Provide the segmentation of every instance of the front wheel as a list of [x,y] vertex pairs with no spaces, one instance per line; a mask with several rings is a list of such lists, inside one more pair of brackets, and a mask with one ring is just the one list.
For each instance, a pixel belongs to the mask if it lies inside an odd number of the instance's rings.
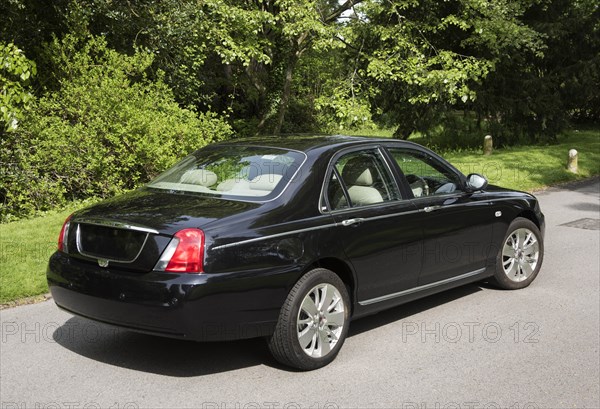
[[543,240],[540,232],[537,226],[530,220],[523,218],[517,218],[510,224],[509,228],[497,257],[494,281],[500,288],[513,290],[527,287],[536,277],[542,265],[544,251]]
[[336,274],[329,270],[321,268],[317,268],[304,275],[291,290],[282,308],[274,333],[269,341],[269,348],[274,357],[283,364],[304,370],[310,370],[322,367],[333,361],[344,343],[348,331],[349,323],[350,303],[345,284]]

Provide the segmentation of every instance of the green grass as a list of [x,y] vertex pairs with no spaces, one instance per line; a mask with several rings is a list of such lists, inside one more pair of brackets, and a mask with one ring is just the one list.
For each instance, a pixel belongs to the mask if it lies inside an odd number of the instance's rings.
[[0,224],[0,304],[20,298],[42,294],[48,291],[45,276],[46,267],[50,256],[56,249],[58,236],[63,222],[75,208],[72,208],[57,212],[51,212],[46,215],[32,219],[22,220],[5,224]]
[[[517,190],[532,191],[554,184],[576,180],[600,174],[600,130],[589,130],[578,132],[572,131],[559,138],[558,144],[543,146],[524,146],[495,150],[491,156],[482,156],[482,150],[462,152],[449,152],[441,154],[464,173],[481,173],[488,179],[490,183]],[[567,171],[566,167],[568,151],[573,148],[578,151],[578,167],[579,171],[577,175]]]
[[[528,146],[495,150],[491,156],[483,156],[480,150],[461,151],[439,152],[462,171],[466,173],[476,172],[484,174],[491,183],[514,189],[532,191],[552,184],[580,179],[600,173],[600,130],[571,131],[561,137],[558,144],[546,146]],[[39,295],[47,291],[45,272],[48,259],[56,247],[56,242],[63,220],[74,210],[90,203],[75,204],[68,210],[52,212],[40,217],[0,225],[0,304],[24,297]],[[575,175],[566,171],[567,151],[572,148],[579,150],[579,174]],[[371,130],[352,133],[363,135],[383,137],[390,137],[392,132],[383,130]]]

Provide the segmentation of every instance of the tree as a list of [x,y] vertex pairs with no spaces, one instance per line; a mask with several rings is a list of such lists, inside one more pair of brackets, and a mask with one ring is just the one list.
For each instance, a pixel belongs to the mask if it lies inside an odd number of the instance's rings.
[[68,26],[79,29],[83,26],[93,34],[106,33],[109,44],[122,52],[131,52],[136,48],[147,49],[155,55],[154,67],[166,73],[165,81],[172,87],[178,100],[184,105],[192,104],[202,110],[210,109],[229,113],[234,121],[239,118],[254,124],[254,131],[280,133],[292,95],[294,72],[300,60],[311,50],[329,50],[341,45],[336,39],[338,17],[362,0],[340,2],[329,0],[184,0],[115,2],[107,0],[72,2],[63,12]]
[[180,105],[225,114],[240,135],[321,130],[370,123],[370,116],[383,125],[396,127],[395,136],[405,138],[414,132],[431,133],[432,126],[447,125],[462,111],[466,124],[492,130],[505,144],[522,140],[551,138],[571,120],[599,121],[599,6],[595,0],[146,0],[59,0],[52,2],[37,0],[6,0],[0,4],[0,39],[25,49],[39,69],[32,88],[37,95],[60,88],[50,64],[51,56],[44,54],[44,44],[67,33],[85,40],[90,34],[104,37],[111,48],[130,56],[141,50],[155,56],[144,75],[157,80],[159,71]]
[[484,80],[511,48],[520,48],[534,52],[541,46],[537,33],[520,23],[519,19],[526,7],[520,2],[504,0],[492,2],[480,0],[453,0],[441,2],[430,0],[396,0],[385,3],[375,2],[366,3],[352,23],[354,30],[353,44],[366,43],[366,50],[362,54],[363,66],[361,74],[370,79],[376,91],[373,101],[374,109],[381,111],[379,119],[391,125],[397,125],[395,136],[405,138],[415,131],[426,132],[431,125],[439,121],[441,114],[477,99],[476,86]]
[[600,113],[600,7],[596,1],[546,0],[531,4],[523,14],[522,23],[539,34],[543,45],[536,54],[520,49],[511,50],[510,58],[499,59],[493,72],[476,90],[479,97],[472,107],[481,116],[485,116],[501,142],[510,144],[522,141],[552,141],[570,120],[600,121]]

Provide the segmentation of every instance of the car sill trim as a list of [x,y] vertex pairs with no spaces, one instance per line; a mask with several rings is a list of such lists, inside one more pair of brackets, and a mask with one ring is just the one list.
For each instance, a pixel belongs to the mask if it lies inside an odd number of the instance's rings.
[[359,301],[359,305],[364,306],[393,299],[399,297],[415,293],[433,288],[471,277],[478,275],[484,272],[487,268],[482,268],[477,270],[454,277],[416,287],[399,292],[393,293],[378,297],[362,301]]

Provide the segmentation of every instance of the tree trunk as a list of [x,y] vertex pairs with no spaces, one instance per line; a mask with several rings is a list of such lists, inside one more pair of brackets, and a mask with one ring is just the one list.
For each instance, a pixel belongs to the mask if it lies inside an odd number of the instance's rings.
[[285,71],[285,75],[280,105],[276,124],[274,130],[274,134],[276,135],[280,134],[285,119],[285,115],[288,107],[291,95],[292,82],[293,78],[293,74],[298,58],[298,53],[294,52],[290,58]]

